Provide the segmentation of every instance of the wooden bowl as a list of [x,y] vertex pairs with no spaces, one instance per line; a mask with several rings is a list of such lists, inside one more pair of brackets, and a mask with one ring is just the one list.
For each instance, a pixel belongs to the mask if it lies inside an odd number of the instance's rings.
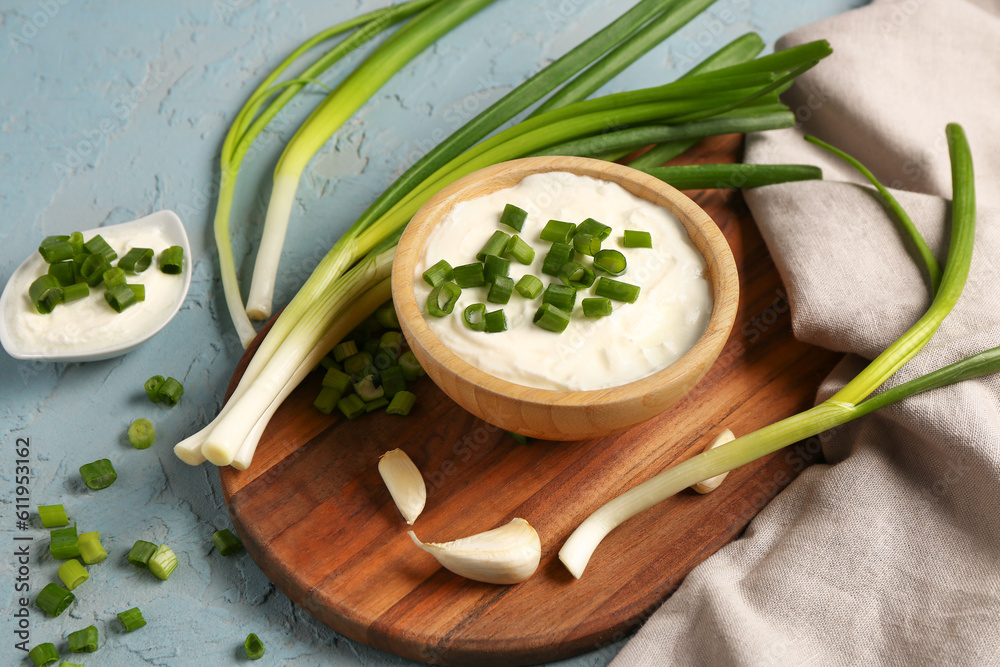
[[[393,265],[392,294],[402,330],[414,354],[437,385],[455,402],[485,421],[517,434],[549,440],[579,440],[599,437],[619,432],[656,416],[681,399],[701,379],[720,354],[734,323],[739,297],[738,274],[731,250],[715,222],[693,201],[674,188],[645,173],[617,164],[594,159],[558,156],[520,159],[484,168],[454,182],[432,197],[414,216],[399,241]],[[694,345],[675,362],[650,376],[611,388],[583,391],[563,391],[534,388],[503,380],[474,367],[444,346],[427,325],[414,295],[414,272],[424,243],[434,226],[458,203],[510,187],[529,175],[552,171],[563,171],[614,182],[634,195],[665,208],[677,217],[706,261],[714,302],[707,328]]]

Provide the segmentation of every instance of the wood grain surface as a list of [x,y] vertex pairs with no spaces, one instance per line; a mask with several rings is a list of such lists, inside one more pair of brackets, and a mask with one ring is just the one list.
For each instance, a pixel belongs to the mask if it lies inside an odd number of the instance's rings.
[[[416,384],[417,406],[407,419],[372,413],[353,422],[320,414],[310,406],[321,382],[317,374],[307,379],[276,413],[248,470],[221,469],[221,484],[236,528],[254,561],[297,604],[341,634],[394,654],[437,664],[506,665],[538,663],[579,654],[623,638],[636,629],[697,564],[741,533],[754,514],[819,455],[818,439],[799,443],[731,473],[719,489],[704,496],[687,491],[637,516],[611,533],[597,550],[581,580],[574,580],[555,555],[570,532],[595,508],[671,464],[699,453],[723,426],[740,435],[811,406],[819,383],[840,356],[796,341],[792,337],[787,299],[765,246],[739,193],[730,189],[688,193],[717,221],[733,250],[741,275],[741,299],[734,330],[716,364],[685,398],[662,415],[616,436],[576,442],[531,441],[525,446],[460,408],[425,378]],[[433,558],[415,547],[376,469],[378,455],[397,446],[405,450],[424,474],[428,489],[427,507],[413,528],[424,541],[446,541],[496,527],[517,516],[528,520],[542,538],[541,567],[530,580],[510,587],[469,582],[441,568]],[[739,135],[704,141],[682,161],[734,161],[740,150]],[[236,381],[253,351],[252,346],[235,374]]]

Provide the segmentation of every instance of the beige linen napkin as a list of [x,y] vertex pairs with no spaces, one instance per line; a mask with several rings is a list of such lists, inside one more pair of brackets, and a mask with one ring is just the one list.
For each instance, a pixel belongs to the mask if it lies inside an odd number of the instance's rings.
[[[1000,377],[992,376],[915,397],[839,428],[822,439],[827,463],[809,468],[757,516],[744,535],[698,566],[620,653],[613,665],[786,665],[895,664],[999,665],[1000,657]],[[975,159],[979,216],[971,275],[960,301],[930,344],[888,382],[891,386],[1000,343],[1000,3],[984,0],[877,0],[873,4],[796,31],[781,40],[779,48],[826,37],[836,53],[801,79],[786,97],[802,122],[800,128],[748,137],[747,163],[809,162],[824,167],[825,181],[774,186],[745,193],[787,288],[796,338],[850,354],[821,387],[820,399],[831,394],[922,315],[929,302],[927,280],[882,205],[852,170],[800,139],[807,131],[854,154],[891,188],[943,262],[946,250],[951,184],[944,126],[953,120],[965,126]]]

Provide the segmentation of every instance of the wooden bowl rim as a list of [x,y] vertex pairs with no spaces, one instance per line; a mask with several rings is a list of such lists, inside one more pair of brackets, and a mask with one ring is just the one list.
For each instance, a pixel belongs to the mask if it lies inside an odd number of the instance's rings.
[[[531,405],[586,406],[624,404],[642,400],[694,375],[700,377],[719,355],[735,321],[739,296],[737,267],[727,241],[712,218],[690,198],[668,184],[643,172],[612,162],[572,156],[544,156],[518,159],[486,167],[458,179],[431,197],[414,215],[399,240],[392,268],[392,295],[399,319],[404,323],[403,331],[414,336],[419,344],[443,369],[490,393]],[[563,171],[617,183],[632,194],[666,208],[677,217],[705,259],[713,295],[713,309],[705,330],[693,346],[672,364],[646,377],[609,388],[589,390],[555,390],[530,387],[496,377],[474,366],[451,351],[432,332],[424,319],[414,293],[414,269],[424,242],[432,229],[458,203],[468,198],[471,190],[478,197],[513,186],[529,175],[552,171]]]

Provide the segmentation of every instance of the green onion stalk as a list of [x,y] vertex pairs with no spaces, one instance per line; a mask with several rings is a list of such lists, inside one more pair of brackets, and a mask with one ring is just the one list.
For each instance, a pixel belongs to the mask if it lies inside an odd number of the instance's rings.
[[770,425],[698,455],[662,472],[612,500],[590,515],[570,536],[559,552],[559,558],[575,578],[580,577],[598,545],[609,532],[626,520],[696,483],[727,472],[793,443],[820,433],[914,394],[1000,370],[1000,348],[994,348],[901,385],[865,400],[897,370],[926,345],[957,301],[965,285],[971,262],[975,228],[975,194],[972,158],[964,131],[958,124],[949,124],[946,131],[952,168],[953,198],[951,239],[946,263],[940,284],[926,313],[907,331],[838,392],[815,407]]

